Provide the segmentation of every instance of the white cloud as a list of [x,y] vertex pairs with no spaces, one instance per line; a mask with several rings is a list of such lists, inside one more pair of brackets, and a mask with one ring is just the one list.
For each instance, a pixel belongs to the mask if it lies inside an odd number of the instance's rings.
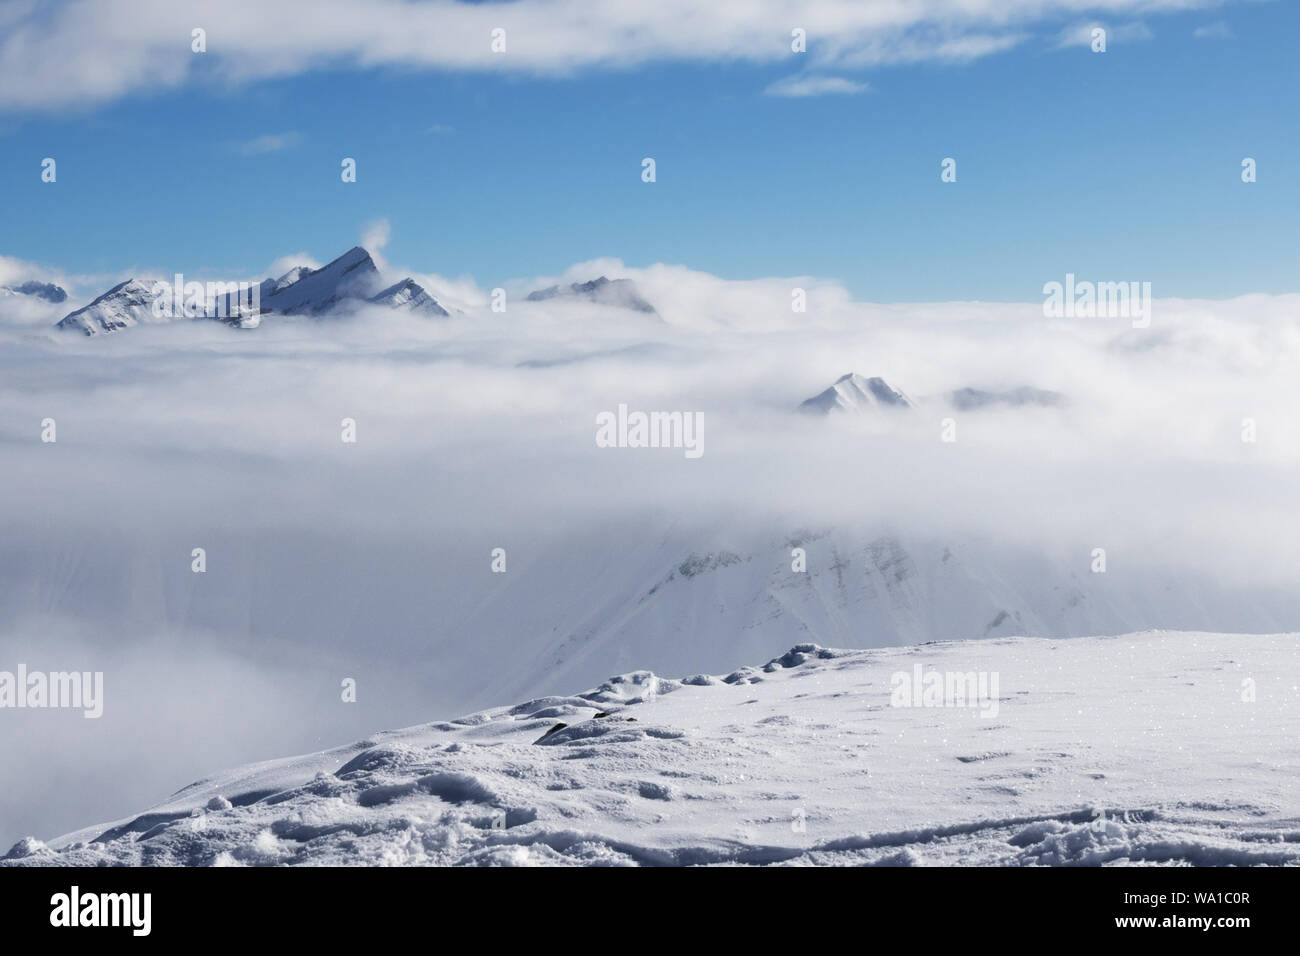
[[410,276],[445,308],[455,313],[485,306],[489,301],[489,293],[481,288],[472,276],[448,277],[433,273],[422,272],[414,269],[402,269],[389,266],[390,275],[398,278]]
[[383,251],[389,243],[391,235],[391,226],[387,218],[380,218],[366,225],[361,236],[360,243],[371,255],[377,266],[381,271],[387,268],[387,263],[383,256]]
[[[489,692],[468,670],[487,655],[536,655],[561,595],[576,607],[645,592],[600,591],[606,575],[649,584],[684,551],[710,547],[717,527],[727,548],[803,526],[883,521],[912,535],[984,535],[996,546],[1110,552],[1115,586],[1140,590],[1166,570],[1190,580],[1291,587],[1300,569],[1300,516],[1293,505],[1300,441],[1293,391],[1300,372],[1300,296],[1255,296],[1222,302],[1156,300],[1152,328],[1134,331],[1125,320],[1044,320],[1040,303],[878,305],[852,302],[837,283],[812,277],[767,277],[738,282],[667,263],[638,268],[598,258],[536,283],[631,277],[664,318],[549,300],[437,320],[384,311],[343,321],[270,318],[254,333],[203,322],[133,329],[109,336],[44,339],[0,326],[0,648],[0,660],[64,669],[106,669],[113,695],[92,769],[75,763],[93,748],[71,729],[0,722],[0,752],[17,754],[13,779],[30,781],[52,759],[85,775],[68,792],[86,803],[45,815],[49,787],[11,787],[0,801],[0,825],[32,827],[41,835],[135,808],[172,778],[178,786],[208,766],[308,748],[305,733],[339,740],[485,705],[468,697]],[[621,401],[640,408],[702,410],[708,421],[705,458],[604,453],[593,446],[593,415]],[[925,405],[884,428],[850,419],[810,420],[791,409],[848,371],[881,376]],[[1024,385],[1063,391],[1069,409],[961,415],[958,445],[940,444],[941,396],[951,388]],[[498,543],[511,549],[511,573],[554,566],[558,587],[526,593],[537,618],[476,627],[500,590],[485,558]],[[336,694],[341,675],[359,676],[366,705],[354,728]],[[176,710],[185,746],[171,746],[149,734],[149,715]],[[157,757],[147,778],[122,778],[146,747]],[[58,419],[58,446],[41,445],[36,427],[47,416]],[[190,573],[190,548],[207,548],[209,574]],[[342,416],[360,423],[358,445],[339,442]],[[1240,441],[1244,417],[1259,421],[1259,443]],[[791,288],[808,290],[808,312],[791,312]],[[93,809],[110,794],[115,813]]]
[[1197,38],[1208,39],[1230,39],[1235,36],[1230,26],[1224,20],[1212,23],[1197,27],[1193,32],[1193,36]]
[[48,271],[33,263],[13,257],[0,255],[0,286],[16,283],[39,278],[43,280]]
[[0,287],[19,285],[29,281],[51,283],[64,289],[71,298],[63,303],[50,303],[38,297],[25,295],[0,295],[0,323],[17,327],[39,327],[48,325],[68,312],[75,301],[76,290],[79,284],[79,277],[72,277],[58,270],[18,258],[0,255]]
[[306,252],[299,252],[278,258],[266,269],[265,277],[278,278],[296,267],[305,266],[311,269],[319,269],[322,264]]
[[[815,69],[856,68],[924,60],[966,60],[1006,50],[1037,28],[1054,29],[1061,20],[1090,13],[1119,19],[1214,6],[1220,0],[934,0],[924,3],[752,0],[661,0],[653,4],[593,3],[586,0],[518,0],[510,3],[410,2],[400,0],[227,0],[220,5],[191,0],[69,0],[11,10],[0,48],[0,108],[60,108],[110,101],[132,93],[182,86],[194,76],[201,56],[208,73],[236,82],[295,75],[318,68],[381,67],[563,75],[586,69],[617,69],[658,61],[782,63],[799,57]],[[190,52],[190,31],[198,24],[208,32],[208,53]],[[807,31],[808,54],[792,54],[789,33],[796,25]],[[491,52],[491,30],[506,29],[506,53]]]
[[795,98],[817,96],[829,94],[854,94],[866,91],[869,85],[841,77],[808,75],[794,75],[777,81],[768,86],[764,92],[768,95]]
[[240,144],[240,151],[245,155],[261,155],[283,151],[300,141],[300,134],[294,131],[282,132],[284,133],[265,134],[244,142]]
[[1100,22],[1092,21],[1070,26],[1061,31],[1056,38],[1055,48],[1060,49],[1079,46],[1090,47],[1093,42],[1093,31],[1099,28],[1104,30],[1107,47],[1116,42],[1127,43],[1149,40],[1153,35],[1150,29],[1142,22],[1123,23],[1116,25],[1108,25]]
[[488,296],[471,276],[451,278],[402,266],[389,262],[383,253],[391,241],[391,224],[387,218],[380,218],[366,225],[362,232],[359,242],[371,255],[381,273],[382,280],[386,285],[408,277],[413,279],[442,305],[453,312],[459,312],[482,306],[488,302]]

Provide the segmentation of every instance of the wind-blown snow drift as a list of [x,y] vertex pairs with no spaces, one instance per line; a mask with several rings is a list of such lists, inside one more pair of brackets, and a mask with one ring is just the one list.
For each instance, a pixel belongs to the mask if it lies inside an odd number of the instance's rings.
[[[1291,776],[1300,751],[1300,703],[1293,679],[1297,635],[1252,636],[1153,632],[1118,637],[1057,641],[1019,638],[858,651],[801,645],[763,667],[669,681],[644,670],[613,678],[585,694],[544,698],[372,737],[348,747],[245,767],[196,782],[144,814],[44,843],[24,839],[0,865],[179,864],[844,864],[1300,864],[1300,795]],[[919,671],[996,674],[996,707],[895,707],[895,675]]]

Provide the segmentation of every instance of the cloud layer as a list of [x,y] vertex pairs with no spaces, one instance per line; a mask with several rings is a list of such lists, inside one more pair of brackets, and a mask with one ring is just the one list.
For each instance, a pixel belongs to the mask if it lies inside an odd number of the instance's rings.
[[[575,587],[624,599],[682,553],[748,545],[802,527],[891,527],[921,538],[977,540],[1043,557],[1109,549],[1114,580],[1141,592],[1145,583],[1207,580],[1224,590],[1289,586],[1300,572],[1300,528],[1294,506],[1300,449],[1293,394],[1300,371],[1300,296],[1250,297],[1224,302],[1156,301],[1149,330],[1118,320],[1047,320],[1039,304],[856,304],[837,283],[798,276],[735,282],[670,264],[635,270],[608,258],[511,286],[506,313],[491,312],[486,290],[460,283],[464,313],[433,321],[376,309],[347,320],[268,320],[254,333],[198,321],[139,328],[90,340],[0,318],[0,667],[107,670],[103,721],[0,720],[0,749],[19,756],[1,817],[37,836],[125,810],[212,767],[331,745],[376,728],[450,716],[514,691],[468,675],[480,657],[526,664],[563,617]],[[704,457],[595,447],[595,416],[618,406],[704,413]],[[920,406],[899,418],[811,419],[791,409],[848,371],[882,376]],[[632,278],[659,316],[571,301],[525,302],[532,287],[600,276]],[[1059,390],[1070,402],[1061,408],[955,413],[943,397],[955,388]],[[86,785],[55,806],[43,797],[51,773],[71,774]],[[338,703],[338,677],[358,677],[366,706],[352,712]],[[489,574],[488,553],[507,545],[520,578]],[[532,568],[557,583],[534,594],[509,592]],[[1222,620],[1232,609],[1203,597],[1187,617]],[[185,739],[142,732],[176,710]],[[460,627],[504,600],[505,624]],[[207,548],[207,574],[190,573],[191,548]],[[124,762],[152,769],[126,783],[113,770]],[[357,421],[358,444],[340,443],[341,419]],[[58,443],[39,441],[45,418],[57,420]],[[946,417],[956,418],[958,442],[940,441]],[[808,312],[791,311],[793,289],[806,290]],[[1243,420],[1254,421],[1259,440],[1242,442]]]
[[[617,69],[658,61],[790,63],[792,29],[806,30],[808,64],[818,68],[860,69],[898,62],[969,60],[1010,49],[1038,30],[1059,31],[1062,21],[1085,16],[1119,19],[1216,6],[1218,0],[935,0],[925,3],[771,0],[729,0],[701,5],[693,0],[667,0],[652,4],[593,3],[586,0],[520,0],[511,3],[407,2],[403,0],[227,0],[221,3],[169,0],[68,0],[55,4],[26,0],[6,5],[0,47],[0,108],[49,109],[106,102],[137,92],[178,87],[212,70],[224,81],[245,82],[329,67],[381,67],[561,75],[584,69]],[[191,52],[194,29],[206,30],[206,53]],[[504,30],[504,52],[493,52],[493,30]]]

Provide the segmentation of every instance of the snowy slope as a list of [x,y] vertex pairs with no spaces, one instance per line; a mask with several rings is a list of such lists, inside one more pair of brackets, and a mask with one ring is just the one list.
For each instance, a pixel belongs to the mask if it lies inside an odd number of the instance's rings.
[[158,322],[153,315],[153,282],[130,279],[114,287],[83,308],[72,312],[57,323],[59,329],[80,331],[89,336],[116,331],[143,323]]
[[379,273],[370,255],[364,248],[356,247],[317,270],[294,270],[282,277],[268,296],[264,294],[261,304],[264,310],[285,314],[314,315],[325,313],[346,299],[363,299],[373,293],[379,281]]
[[[668,680],[643,671],[617,677],[582,695],[541,699],[372,737],[353,746],[245,767],[196,782],[144,814],[50,841],[21,841],[3,864],[775,864],[1300,864],[1300,794],[1292,773],[1300,752],[1300,698],[1293,683],[1300,637],[1151,632],[1120,637],[1058,641],[1022,638],[839,652],[802,644],[775,661],[726,675]],[[999,682],[981,706],[899,706],[895,675],[971,671]]]
[[[1266,633],[1291,629],[1300,617],[1300,593],[1230,587],[1207,575],[1175,570],[1093,575],[1083,555],[1001,549],[952,536],[944,540],[864,529],[816,529],[779,535],[733,527],[709,533],[694,524],[666,529],[650,517],[626,520],[613,532],[597,529],[539,541],[517,536],[509,573],[485,579],[483,567],[446,550],[439,535],[383,540],[363,549],[344,533],[275,531],[206,535],[212,553],[224,553],[221,571],[194,576],[187,562],[159,562],[157,544],[87,535],[49,536],[33,547],[34,532],[19,529],[0,539],[0,623],[17,629],[28,615],[51,614],[91,622],[97,631],[213,631],[266,649],[307,634],[316,649],[354,649],[355,669],[373,656],[374,634],[383,634],[382,658],[396,663],[441,706],[467,710],[569,687],[586,687],[612,673],[644,667],[663,673],[713,672],[743,661],[764,660],[797,643],[866,648],[1029,634],[1060,638],[1164,628]],[[791,571],[793,547],[806,550],[807,571]],[[466,542],[466,552],[490,553],[490,542]]]
[[421,286],[409,277],[385,289],[368,300],[372,303],[421,315],[444,317],[449,316],[449,312]]
[[849,373],[842,376],[831,386],[821,393],[801,403],[799,410],[806,413],[823,415],[839,411],[859,411],[879,408],[900,409],[912,407],[913,403],[903,394],[878,377],[865,378],[855,373]]
[[278,278],[273,280],[269,279],[264,282],[262,290],[262,295],[268,295],[288,287],[316,271],[310,266],[296,266]]
[[[363,248],[355,247],[318,270],[300,265],[274,280],[264,279],[259,286],[261,311],[292,315],[322,315],[341,306],[366,300],[379,284],[379,273],[369,253]],[[60,329],[81,331],[88,336],[117,331],[145,323],[167,321],[153,317],[153,282],[131,279],[114,287],[85,307],[69,314],[55,325]],[[409,287],[400,283],[384,292],[395,300],[383,303],[437,314],[442,308],[415,283],[405,280]],[[261,323],[258,315],[244,315],[232,322],[245,328],[255,328]],[[241,309],[231,305],[228,295],[221,314],[238,315]],[[405,296],[397,297],[405,288]]]

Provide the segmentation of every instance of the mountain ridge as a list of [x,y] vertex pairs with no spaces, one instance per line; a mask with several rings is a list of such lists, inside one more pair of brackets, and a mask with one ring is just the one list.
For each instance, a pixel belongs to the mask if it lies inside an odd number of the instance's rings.
[[[205,304],[204,314],[182,317],[193,319],[218,319],[245,329],[257,328],[263,316],[274,315],[320,318],[348,313],[369,304],[426,316],[448,316],[448,310],[409,276],[383,289],[379,270],[368,250],[358,245],[320,268],[298,265],[277,278],[266,278],[256,284],[260,302],[259,314],[252,315],[228,293]],[[118,332],[142,324],[157,324],[174,320],[154,315],[153,279],[130,278],[106,291],[84,307],[71,312],[55,323],[55,329],[79,331],[89,336]]]

